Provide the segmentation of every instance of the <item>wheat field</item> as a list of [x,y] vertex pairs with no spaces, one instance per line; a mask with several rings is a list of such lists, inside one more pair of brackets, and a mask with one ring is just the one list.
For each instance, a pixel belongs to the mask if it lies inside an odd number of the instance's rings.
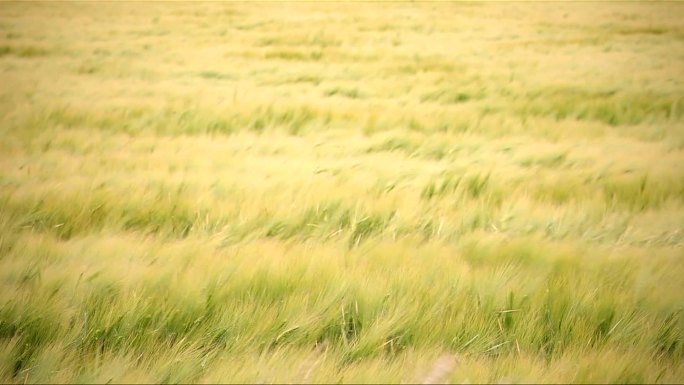
[[658,2],[487,2],[1,2],[0,11],[0,382],[329,383],[557,383],[683,383],[684,371],[684,3]]

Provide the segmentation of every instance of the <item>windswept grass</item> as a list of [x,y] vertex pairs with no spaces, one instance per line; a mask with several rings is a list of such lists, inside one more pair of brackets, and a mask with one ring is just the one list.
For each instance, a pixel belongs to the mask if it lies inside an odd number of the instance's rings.
[[395,3],[305,3],[6,3],[0,7],[0,383],[64,382],[409,383],[499,383],[562,382],[585,383],[684,383],[684,229],[684,121],[681,4]]

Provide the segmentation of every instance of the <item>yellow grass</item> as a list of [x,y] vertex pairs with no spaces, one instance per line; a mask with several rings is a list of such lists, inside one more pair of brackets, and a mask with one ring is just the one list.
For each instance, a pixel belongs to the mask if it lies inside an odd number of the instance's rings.
[[683,382],[684,275],[684,5],[673,3],[562,3],[224,2],[2,2],[0,6],[0,382],[616,382]]

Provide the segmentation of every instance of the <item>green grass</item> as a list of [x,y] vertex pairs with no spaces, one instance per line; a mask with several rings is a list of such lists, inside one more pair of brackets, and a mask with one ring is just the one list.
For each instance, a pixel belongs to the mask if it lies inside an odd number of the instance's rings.
[[1,3],[0,8],[0,248],[0,383],[68,382],[405,383],[439,382],[460,383],[684,383],[684,170],[684,85],[681,80],[683,7],[677,4],[359,3],[329,4],[156,3]]

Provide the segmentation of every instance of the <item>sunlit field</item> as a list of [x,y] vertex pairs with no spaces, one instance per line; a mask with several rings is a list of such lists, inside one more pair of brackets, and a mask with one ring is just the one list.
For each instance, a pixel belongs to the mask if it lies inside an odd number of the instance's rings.
[[684,3],[659,2],[367,3],[2,2],[0,12],[0,382],[146,382],[335,383],[684,382]]

